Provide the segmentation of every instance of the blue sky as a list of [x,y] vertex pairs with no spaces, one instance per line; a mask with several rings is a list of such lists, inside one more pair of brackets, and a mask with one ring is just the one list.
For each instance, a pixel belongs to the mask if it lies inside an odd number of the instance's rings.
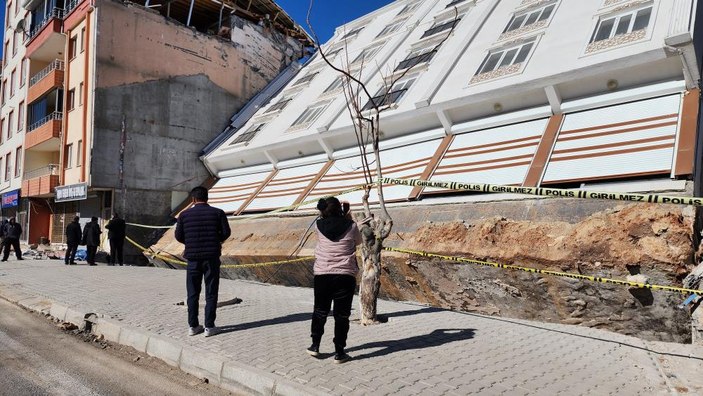
[[[0,24],[4,26],[6,3],[7,0],[1,0],[2,4],[0,6]],[[4,45],[0,45],[0,58],[2,58],[4,49]],[[2,35],[0,43],[4,43],[4,30],[0,35]]]
[[[311,21],[322,43],[326,42],[332,35],[336,27],[353,20],[374,10],[392,2],[394,0],[315,0],[312,14]],[[277,3],[297,22],[307,30],[309,29],[306,23],[306,17],[309,4],[309,0],[277,0]],[[5,4],[7,0],[0,0],[2,4],[0,8],[0,23],[4,23]],[[0,44],[0,58],[4,47]],[[4,42],[4,38],[0,42]]]
[[[372,11],[392,2],[392,0],[315,0],[311,16],[311,22],[319,38],[322,43],[326,42],[333,34],[336,27],[353,20]],[[307,30],[309,29],[306,23],[306,17],[309,5],[309,0],[275,0],[297,23]]]

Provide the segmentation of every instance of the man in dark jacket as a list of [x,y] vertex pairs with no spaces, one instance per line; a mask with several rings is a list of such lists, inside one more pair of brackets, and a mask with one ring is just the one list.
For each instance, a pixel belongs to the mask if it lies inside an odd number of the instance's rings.
[[83,232],[82,244],[87,246],[87,256],[86,260],[90,266],[94,266],[98,264],[95,263],[95,257],[97,249],[100,244],[100,235],[102,232],[98,223],[97,222],[97,217],[92,217],[90,222],[85,225]]
[[119,213],[114,213],[113,217],[105,227],[108,231],[108,237],[110,245],[110,260],[109,264],[114,266],[117,261],[121,267],[123,264],[123,249],[126,232],[126,224],[124,220],[120,218]]
[[[185,245],[184,255],[187,260],[187,296],[189,335],[195,335],[205,331],[205,336],[209,337],[218,333],[215,324],[219,285],[221,244],[230,236],[231,232],[226,215],[221,209],[213,208],[207,204],[208,192],[204,187],[196,187],[191,192],[193,203],[192,207],[180,214],[175,232],[176,239]],[[205,282],[205,330],[199,323],[198,315],[199,301],[203,278]]]
[[3,244],[4,249],[3,253],[3,257],[1,261],[5,262],[9,258],[10,252],[10,246],[14,249],[16,256],[18,260],[23,260],[19,240],[22,233],[22,229],[20,225],[16,222],[13,216],[3,228],[4,239]]
[[82,232],[81,227],[79,222],[80,218],[75,216],[73,220],[66,228],[65,233],[66,238],[67,250],[65,254],[65,265],[75,265],[75,257],[77,250],[82,238]]

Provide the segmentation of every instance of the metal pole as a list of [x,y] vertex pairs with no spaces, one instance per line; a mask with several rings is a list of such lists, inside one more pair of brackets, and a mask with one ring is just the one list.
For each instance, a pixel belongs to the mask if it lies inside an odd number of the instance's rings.
[[222,0],[221,4],[220,13],[219,11],[218,29],[218,33],[222,26],[222,17],[224,6],[224,0]]
[[150,0],[146,0],[145,4],[145,8],[146,7],[148,8],[150,4]]
[[167,18],[170,18],[170,7],[171,1],[168,1],[167,4]]
[[190,26],[192,14],[193,9],[195,0],[191,0],[189,12],[186,26]]

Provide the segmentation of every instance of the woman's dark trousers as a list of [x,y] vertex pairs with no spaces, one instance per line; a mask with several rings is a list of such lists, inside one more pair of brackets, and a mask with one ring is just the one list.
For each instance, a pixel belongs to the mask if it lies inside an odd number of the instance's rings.
[[333,302],[334,302],[334,310],[333,314],[335,321],[334,339],[335,349],[336,352],[343,352],[346,345],[347,337],[349,329],[349,319],[351,312],[351,307],[356,285],[356,277],[349,275],[326,275],[314,275],[314,309],[311,327],[311,336],[313,340],[313,344],[319,345],[324,331],[324,327]]

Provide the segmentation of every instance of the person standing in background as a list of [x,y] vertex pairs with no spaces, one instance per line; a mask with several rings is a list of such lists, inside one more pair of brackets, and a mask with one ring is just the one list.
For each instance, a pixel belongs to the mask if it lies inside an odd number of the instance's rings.
[[108,231],[108,237],[110,245],[110,257],[109,264],[114,266],[116,262],[121,266],[123,266],[123,250],[126,233],[126,224],[124,220],[120,218],[119,213],[114,213],[112,218],[105,227]]
[[98,265],[95,262],[95,257],[97,249],[100,244],[100,236],[102,232],[98,223],[98,217],[92,217],[90,222],[84,226],[83,233],[82,244],[87,246],[87,257],[86,259],[89,265],[92,266]]
[[75,265],[75,257],[78,247],[81,242],[82,236],[82,232],[81,227],[79,222],[80,218],[78,217],[74,217],[73,221],[67,226],[65,232],[66,238],[67,250],[65,254],[65,265]]
[[9,258],[10,250],[11,246],[14,250],[18,260],[23,260],[19,240],[22,233],[22,229],[20,225],[16,221],[14,217],[12,217],[7,224],[3,226],[4,241],[3,242],[3,257],[1,261],[4,262]]

